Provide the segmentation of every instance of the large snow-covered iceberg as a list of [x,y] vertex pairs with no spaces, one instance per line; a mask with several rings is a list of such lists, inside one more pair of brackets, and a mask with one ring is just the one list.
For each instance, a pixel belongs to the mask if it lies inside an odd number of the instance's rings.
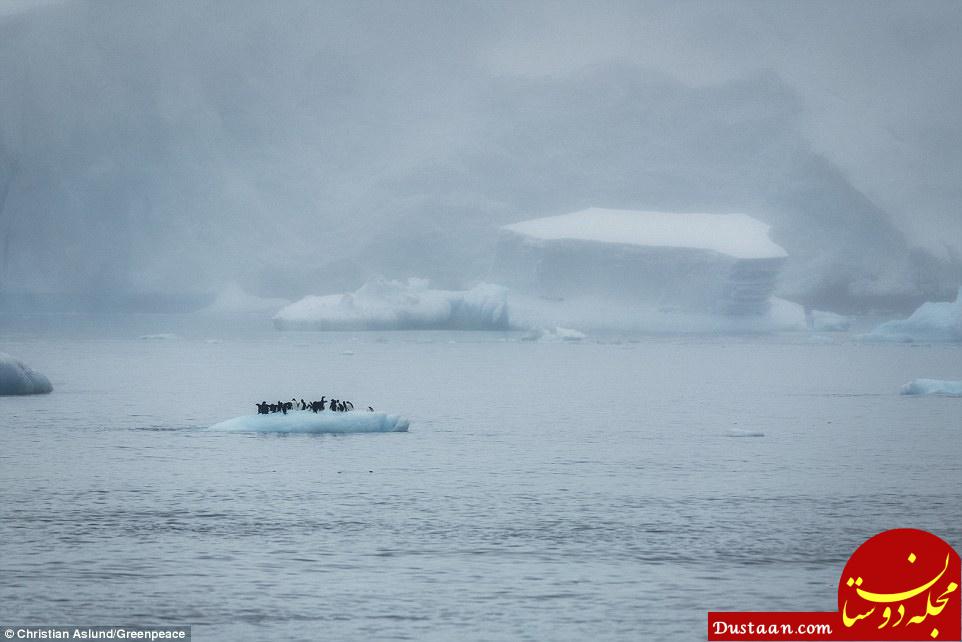
[[353,293],[322,296],[308,296],[281,309],[274,317],[275,327],[282,330],[396,330],[423,329],[470,330],[506,330],[509,326],[508,308],[505,288],[490,284],[481,284],[469,290],[461,291],[429,289],[426,279],[410,279],[405,282],[377,278],[370,281]]
[[207,429],[212,431],[241,432],[304,433],[327,434],[408,432],[409,421],[401,416],[377,412],[352,411],[348,412],[324,412],[292,411],[285,414],[251,415],[241,416],[212,425]]
[[6,353],[0,352],[0,395],[25,395],[50,393],[53,388],[48,378],[42,374],[35,371],[19,360]]
[[900,391],[901,395],[914,395],[923,396],[934,395],[941,396],[962,397],[962,381],[955,381],[921,378],[923,379],[916,379],[903,385]]
[[574,213],[525,221],[501,227],[495,267],[495,280],[522,293],[549,300],[608,298],[657,311],[736,316],[766,315],[786,252],[768,237],[769,226],[745,214],[672,213],[591,208]]
[[962,288],[960,288],[955,302],[927,302],[921,305],[908,319],[891,321],[881,324],[863,338],[870,340],[913,342],[911,341],[934,341],[957,342],[962,341]]

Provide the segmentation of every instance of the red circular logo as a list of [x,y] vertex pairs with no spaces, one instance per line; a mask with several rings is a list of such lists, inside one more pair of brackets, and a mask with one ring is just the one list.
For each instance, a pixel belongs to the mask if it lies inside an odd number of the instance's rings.
[[960,584],[962,580],[962,564],[959,556],[945,541],[928,532],[914,529],[896,529],[883,532],[869,539],[856,550],[845,566],[838,586],[838,607],[845,638],[868,640],[959,640],[962,626],[962,610],[960,606]]

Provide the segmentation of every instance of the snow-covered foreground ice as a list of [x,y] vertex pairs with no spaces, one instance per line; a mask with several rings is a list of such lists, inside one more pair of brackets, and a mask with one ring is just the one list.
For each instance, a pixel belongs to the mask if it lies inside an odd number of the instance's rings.
[[332,412],[315,413],[306,411],[293,411],[286,414],[252,415],[241,416],[212,425],[207,429],[214,431],[237,432],[305,433],[326,434],[407,432],[410,421],[400,416],[378,412],[356,411],[336,413]]
[[912,395],[923,396],[932,395],[956,397],[962,397],[962,381],[954,381],[922,378],[916,379],[903,385],[899,394],[906,395]]
[[48,378],[42,374],[35,371],[19,360],[6,353],[0,352],[0,395],[25,395],[50,393],[53,388]]
[[962,287],[954,302],[927,302],[921,305],[908,319],[891,321],[881,324],[863,338],[868,340],[909,342],[918,341],[936,341],[957,342],[962,341]]
[[353,293],[322,296],[309,296],[283,308],[274,317],[275,327],[282,330],[413,330],[417,329],[460,330],[506,330],[509,326],[508,309],[505,289],[497,285],[481,284],[469,290],[459,291],[430,289],[426,280],[413,278],[403,282],[378,278],[370,281]]

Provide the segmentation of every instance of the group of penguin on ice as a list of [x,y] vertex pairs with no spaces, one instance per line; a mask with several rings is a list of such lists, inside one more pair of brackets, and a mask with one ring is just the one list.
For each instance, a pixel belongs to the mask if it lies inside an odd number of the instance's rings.
[[[315,413],[322,412],[326,409],[335,412],[343,412],[355,410],[352,402],[348,401],[333,399],[327,400],[325,395],[318,401],[305,402],[303,398],[299,400],[292,398],[291,401],[283,402],[269,403],[265,401],[255,404],[257,408],[258,414],[268,414],[280,412],[286,415],[288,411],[299,410],[305,411],[309,410]],[[368,405],[368,411],[374,412],[374,408]]]

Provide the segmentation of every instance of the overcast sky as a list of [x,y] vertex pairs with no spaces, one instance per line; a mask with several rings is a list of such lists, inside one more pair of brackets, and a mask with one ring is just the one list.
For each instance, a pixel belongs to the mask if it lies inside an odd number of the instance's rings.
[[[148,289],[236,281],[281,283],[298,270],[327,276],[341,269],[344,286],[365,275],[359,261],[397,278],[425,272],[471,250],[472,235],[525,216],[569,211],[588,205],[745,210],[771,221],[794,255],[830,270],[858,261],[850,257],[815,260],[820,237],[799,231],[812,224],[829,242],[843,231],[872,237],[860,259],[867,265],[893,249],[887,223],[938,256],[962,251],[962,37],[962,3],[956,2],[320,2],[59,2],[9,0],[0,6],[0,186],[9,186],[3,224],[15,246],[5,258],[5,280],[48,289],[72,279]],[[281,248],[259,248],[252,231],[276,224],[339,238],[321,261],[302,233]],[[417,241],[433,238],[435,251],[420,263],[400,240],[393,258],[388,244],[411,230]],[[770,169],[801,149],[806,160]],[[826,206],[813,202],[828,184]],[[715,180],[716,204],[704,185]],[[711,140],[700,150],[698,128]],[[773,140],[755,162],[750,156]],[[811,169],[818,155],[827,165]]]

